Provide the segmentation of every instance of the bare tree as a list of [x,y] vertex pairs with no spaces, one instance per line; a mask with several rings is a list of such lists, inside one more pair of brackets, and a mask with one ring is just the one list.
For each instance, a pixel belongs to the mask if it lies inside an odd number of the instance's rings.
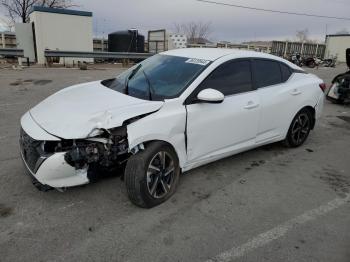
[[12,21],[14,22],[18,20],[19,20],[24,23],[29,22],[29,14],[33,6],[37,6],[57,8],[67,8],[75,6],[72,0],[0,0],[0,3],[2,7],[6,10],[7,14]]
[[14,27],[14,23],[11,21],[13,20],[7,19],[4,17],[0,17],[0,27],[1,25],[4,29],[5,28],[6,31],[12,31],[13,27]]
[[190,22],[188,23],[180,23],[182,24],[176,23],[174,25],[174,32],[180,34],[185,34],[188,40],[188,43],[192,44],[197,43],[204,40],[210,35],[211,31],[211,22],[205,22],[207,23],[199,22]]
[[173,32],[176,34],[183,34],[184,32],[182,30],[182,24],[176,23],[174,23],[173,26]]
[[309,40],[309,31],[308,29],[304,29],[304,30],[297,31],[296,33],[296,37],[299,42],[308,42]]

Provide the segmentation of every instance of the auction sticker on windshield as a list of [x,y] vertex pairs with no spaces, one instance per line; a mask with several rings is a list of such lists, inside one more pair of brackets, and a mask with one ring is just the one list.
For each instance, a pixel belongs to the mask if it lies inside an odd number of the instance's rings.
[[210,61],[202,59],[198,59],[192,58],[187,60],[184,62],[193,64],[204,65],[202,66],[209,64],[210,62]]

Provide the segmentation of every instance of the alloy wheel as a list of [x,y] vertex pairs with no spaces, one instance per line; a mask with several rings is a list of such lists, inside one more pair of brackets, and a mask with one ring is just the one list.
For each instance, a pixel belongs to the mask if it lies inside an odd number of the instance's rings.
[[174,174],[175,170],[174,161],[170,155],[164,151],[160,151],[152,158],[148,166],[147,171],[147,186],[149,194],[154,198],[161,198],[167,195],[170,191],[172,187],[174,180]]
[[309,117],[307,113],[301,113],[294,121],[293,126],[292,124],[291,137],[292,139],[294,144],[299,145],[303,143],[307,137],[310,130],[310,121]]

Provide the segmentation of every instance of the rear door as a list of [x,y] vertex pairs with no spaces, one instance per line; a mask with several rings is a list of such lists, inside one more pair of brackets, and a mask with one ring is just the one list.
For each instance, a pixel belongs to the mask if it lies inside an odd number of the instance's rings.
[[[253,85],[250,60],[232,60],[219,66],[201,83],[190,97],[186,104],[188,116],[187,119],[188,161],[198,161],[222,155],[252,146],[254,144],[258,126],[258,121],[260,106],[259,97]],[[216,89],[225,95],[224,101],[218,104],[214,104],[202,102],[198,103],[195,99],[200,91],[209,88]]]
[[292,74],[292,70],[284,63],[268,59],[253,59],[254,79],[261,104],[261,114],[256,143],[262,143],[281,138],[284,134],[285,126],[290,117],[291,112],[294,112],[296,105],[298,105],[298,99],[302,92],[289,83],[288,81]]

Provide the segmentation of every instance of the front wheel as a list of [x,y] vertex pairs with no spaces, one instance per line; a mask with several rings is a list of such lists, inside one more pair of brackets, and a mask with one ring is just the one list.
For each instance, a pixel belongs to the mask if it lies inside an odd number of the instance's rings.
[[310,111],[306,109],[302,109],[302,110],[298,112],[296,116],[294,118],[291,124],[286,138],[284,142],[287,146],[292,147],[297,147],[302,145],[306,140],[311,130],[312,124],[312,115]]
[[169,198],[175,193],[179,178],[180,170],[178,157],[172,147],[165,143],[156,141],[149,143],[144,150],[130,157],[127,163],[125,171],[125,182],[129,198],[137,206],[148,208],[161,204]]

